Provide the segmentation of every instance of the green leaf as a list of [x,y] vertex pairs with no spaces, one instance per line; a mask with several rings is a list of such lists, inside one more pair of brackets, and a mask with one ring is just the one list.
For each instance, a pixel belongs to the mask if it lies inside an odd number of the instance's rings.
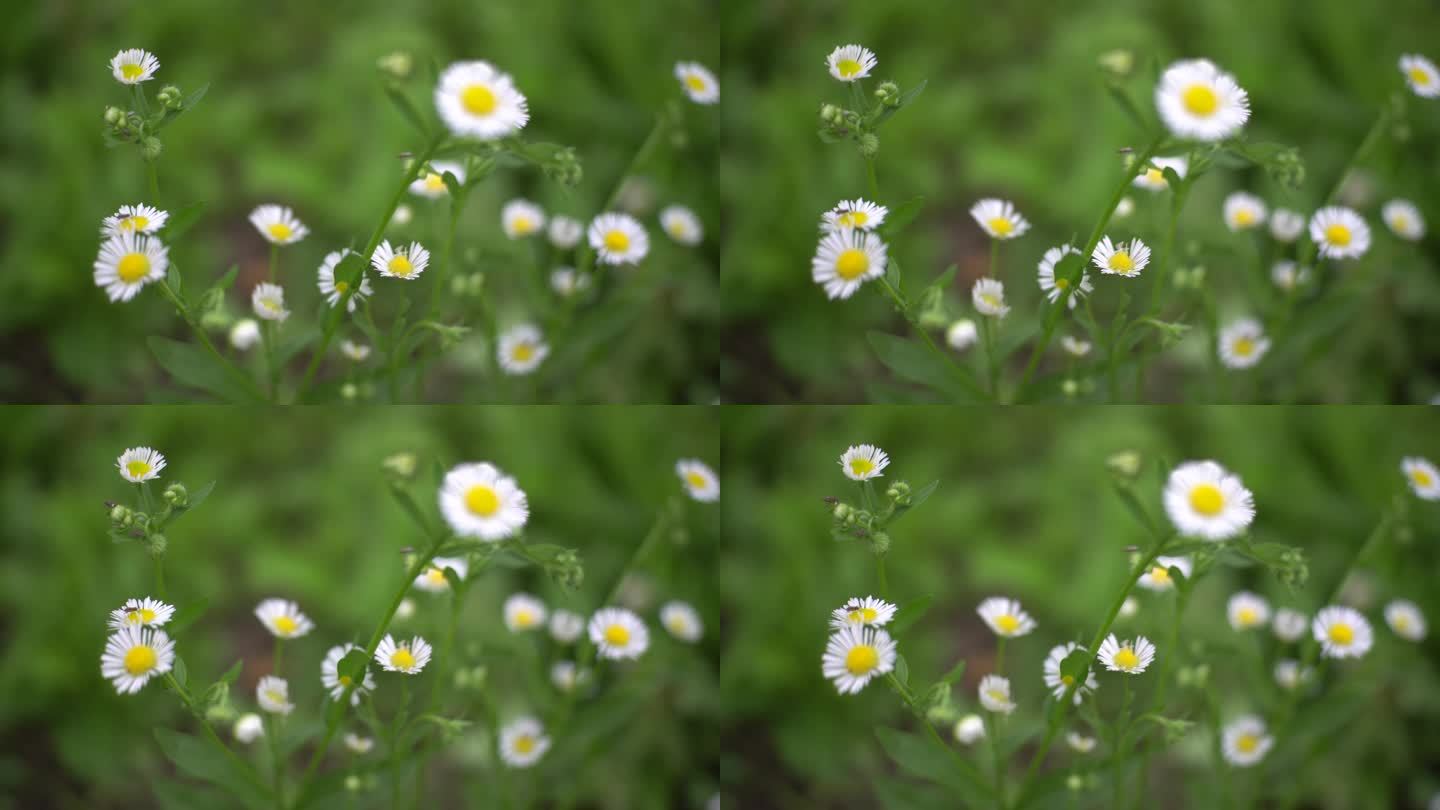
[[166,628],[170,636],[177,636],[194,624],[207,613],[210,606],[210,598],[202,597],[195,601],[177,606],[175,617]]
[[960,402],[970,402],[984,398],[978,387],[965,371],[938,358],[925,347],[915,342],[884,333],[872,331],[867,334],[867,338],[881,363],[901,378],[928,386],[951,399]]
[[274,361],[282,366],[319,339],[320,333],[318,326],[311,324],[290,331],[280,339],[276,347]]
[[453,202],[462,198],[464,192],[458,179],[452,172],[447,170],[442,175],[442,179],[448,190]]
[[890,629],[891,636],[899,636],[915,624],[927,613],[934,601],[934,594],[924,594],[900,605],[897,611],[897,617]]
[[898,655],[895,666],[895,673],[896,679],[902,687],[908,688],[909,678],[909,670],[908,663],[903,655]]
[[188,682],[188,669],[182,656],[177,655],[174,660],[173,664],[172,673],[178,684],[183,688],[187,686]]
[[362,683],[369,662],[369,658],[363,649],[357,648],[346,654],[337,664],[337,675],[342,676],[349,676],[354,683]]
[[153,732],[164,754],[182,774],[222,787],[251,806],[264,795],[234,761],[218,750],[215,743],[204,741],[192,736],[158,727]]
[[1066,656],[1059,665],[1062,678],[1069,676],[1076,683],[1083,684],[1089,665],[1093,658],[1092,653],[1077,646],[1077,648]]
[[901,110],[913,103],[925,89],[929,79],[921,81],[917,86],[902,94],[896,107],[886,107],[876,116],[871,125],[872,128],[877,127]]
[[452,567],[447,565],[442,571],[443,575],[449,584],[453,594],[459,594],[463,587],[463,582],[457,571]]
[[959,681],[963,675],[967,665],[967,661],[963,659],[958,662],[941,678],[940,682],[948,687]]
[[402,482],[392,481],[389,488],[392,495],[396,501],[426,537],[432,536],[432,530],[428,521],[408,489]]
[[898,507],[889,520],[886,525],[891,525],[902,516],[919,507],[931,497],[937,489],[940,483],[938,479],[924,486],[913,493],[909,505]]
[[386,82],[383,87],[386,96],[411,126],[415,128],[417,132],[423,136],[428,134],[428,128],[421,114],[414,104],[401,88],[392,83]]
[[224,401],[233,403],[258,404],[264,401],[234,380],[214,358],[198,347],[158,336],[147,338],[147,344],[161,366],[177,383],[208,392]]
[[1106,81],[1106,90],[1136,126],[1144,131],[1148,131],[1152,128],[1124,85],[1114,81]]
[[161,230],[160,234],[165,244],[172,244],[176,241],[195,225],[207,206],[207,202],[199,201],[185,206],[170,214],[165,226]]
[[905,732],[884,727],[877,727],[876,736],[887,755],[906,773],[951,789],[963,796],[992,795],[992,790],[986,785],[972,765],[942,743]]
[[237,660],[234,664],[221,675],[217,681],[217,683],[233,684],[243,669],[243,660]]
[[896,237],[917,218],[923,208],[925,200],[924,196],[916,196],[891,209],[887,217],[878,230],[885,241],[889,242]]
[[182,278],[179,272],[177,264],[171,262],[168,266],[166,274],[166,280],[172,290],[180,300],[184,300],[181,295],[182,287]]

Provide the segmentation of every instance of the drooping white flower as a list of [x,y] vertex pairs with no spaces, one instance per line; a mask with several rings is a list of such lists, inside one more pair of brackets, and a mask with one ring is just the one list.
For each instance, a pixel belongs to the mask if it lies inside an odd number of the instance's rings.
[[659,218],[663,230],[676,243],[687,246],[694,246],[700,244],[703,238],[704,231],[703,226],[698,216],[689,208],[679,205],[670,205],[660,211]]
[[681,601],[673,600],[662,605],[660,612],[661,623],[670,634],[677,639],[689,643],[696,643],[701,639],[703,632],[703,624],[698,612],[691,604]]
[[1011,310],[1004,300],[1004,286],[1002,282],[996,279],[983,277],[976,281],[972,288],[972,302],[977,312],[983,315],[996,318],[1003,318]]
[[267,675],[260,678],[257,684],[256,693],[258,706],[264,711],[272,714],[289,715],[294,709],[296,705],[289,701],[288,690],[288,683],[285,679],[271,675]]
[[997,713],[1010,714],[1016,707],[1016,703],[1012,700],[1010,683],[1008,678],[991,674],[983,677],[978,687],[978,696],[981,706],[988,711]]
[[285,306],[283,289],[280,285],[267,282],[260,282],[253,288],[251,297],[252,309],[259,318],[270,321],[282,322],[288,318],[290,312]]
[[1384,617],[1391,630],[1397,635],[1407,640],[1417,642],[1424,640],[1427,633],[1427,627],[1425,619],[1418,606],[1412,601],[1401,599],[1396,599],[1387,604],[1384,610]]
[[1298,212],[1284,208],[1276,208],[1270,217],[1269,224],[1271,234],[1273,238],[1280,242],[1287,243],[1293,243],[1304,230],[1306,221],[1304,216]]
[[1397,236],[1408,241],[1419,241],[1425,235],[1425,222],[1417,206],[1408,200],[1402,199],[1393,199],[1382,205],[1382,219],[1390,230]]

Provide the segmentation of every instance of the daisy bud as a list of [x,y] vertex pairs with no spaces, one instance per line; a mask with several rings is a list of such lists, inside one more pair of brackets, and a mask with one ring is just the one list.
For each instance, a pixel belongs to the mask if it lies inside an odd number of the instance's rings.
[[115,505],[110,511],[110,520],[118,526],[129,526],[132,520],[132,511],[127,507],[123,505]]
[[1107,459],[1106,464],[1110,471],[1119,478],[1134,479],[1139,473],[1142,462],[1142,458],[1139,453],[1132,451],[1127,451],[1113,454]]
[[872,158],[877,155],[880,147],[879,137],[872,133],[864,133],[859,140],[859,148],[862,155],[867,158]]
[[340,392],[343,399],[351,401],[355,400],[358,396],[359,390],[357,386],[353,383],[345,383],[341,388]]
[[362,787],[362,782],[359,776],[355,774],[351,774],[346,777],[344,783],[345,789],[352,793],[356,793],[360,791]]
[[381,71],[396,79],[407,79],[413,69],[413,60],[409,52],[397,51],[386,55],[377,61],[377,66]]
[[834,105],[826,103],[821,106],[819,115],[822,122],[829,124],[837,125],[841,123],[842,118],[842,114],[840,109]]
[[889,551],[891,544],[891,539],[887,532],[879,531],[872,534],[871,539],[871,548],[874,554],[881,556]]
[[1116,78],[1123,78],[1128,76],[1134,67],[1134,57],[1131,51],[1124,49],[1115,49],[1101,55],[1098,61],[1101,68]]
[[853,521],[853,508],[848,503],[840,502],[835,505],[832,514],[835,520],[842,522]]
[[1067,777],[1066,785],[1069,790],[1073,792],[1081,792],[1084,788],[1084,779],[1078,774],[1073,773]]
[[888,81],[880,84],[875,92],[875,96],[886,106],[894,107],[898,107],[900,102],[900,91],[898,85],[893,82]]
[[898,481],[886,490],[886,497],[893,501],[900,506],[909,506],[912,500],[911,495],[911,489],[907,482],[902,481]]
[[153,161],[157,159],[162,152],[163,148],[161,141],[157,138],[153,136],[148,136],[142,140],[141,145],[142,154],[147,161]]
[[573,187],[579,184],[583,177],[583,169],[573,148],[565,148],[556,151],[549,161],[541,168],[545,175],[551,180],[567,187]]
[[1062,384],[1062,393],[1068,398],[1074,398],[1079,394],[1080,388],[1078,381],[1072,378],[1066,378]]
[[583,565],[574,549],[566,549],[556,554],[553,560],[545,566],[546,572],[555,583],[567,591],[574,591],[583,583],[584,575]]
[[125,117],[123,111],[116,107],[111,106],[106,108],[104,115],[104,120],[109,124],[116,125],[122,122]]
[[166,502],[174,506],[182,507],[188,504],[188,492],[184,485],[177,482],[169,485],[164,491],[162,496]]
[[152,557],[159,558],[164,556],[168,546],[168,541],[164,534],[156,533],[149,536],[147,543],[150,553]]
[[169,109],[179,110],[182,105],[181,93],[178,87],[171,85],[166,85],[161,89],[157,95],[157,101],[163,106]]
[[414,476],[417,466],[417,457],[412,453],[398,453],[385,458],[381,465],[384,471],[398,478],[409,479]]

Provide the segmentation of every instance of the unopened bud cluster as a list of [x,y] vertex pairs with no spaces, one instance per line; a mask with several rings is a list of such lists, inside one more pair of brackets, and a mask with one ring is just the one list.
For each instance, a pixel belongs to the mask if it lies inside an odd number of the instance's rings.
[[915,503],[911,486],[906,481],[894,481],[884,492],[884,502],[873,511],[835,498],[827,498],[832,518],[832,535],[839,539],[857,539],[866,541],[875,555],[882,556],[890,550],[892,540],[885,528],[889,521]]
[[545,571],[552,581],[567,591],[573,591],[579,588],[584,579],[584,572],[583,565],[576,550],[572,549],[564,549],[544,565]]

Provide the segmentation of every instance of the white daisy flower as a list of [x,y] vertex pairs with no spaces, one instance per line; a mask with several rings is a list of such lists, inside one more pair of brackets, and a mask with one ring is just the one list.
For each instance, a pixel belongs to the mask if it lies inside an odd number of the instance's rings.
[[1105,236],[1092,253],[1092,261],[1103,274],[1114,274],[1130,277],[1137,277],[1149,263],[1151,250],[1137,237],[1128,243],[1121,242],[1112,244],[1109,236]]
[[429,252],[418,242],[412,241],[408,247],[398,243],[393,248],[388,240],[384,240],[370,259],[371,266],[382,276],[407,280],[418,278],[428,266]]
[[590,287],[591,280],[588,275],[579,274],[573,267],[566,266],[555,269],[550,275],[549,279],[551,288],[554,292],[562,297],[568,297],[574,293],[586,290]]
[[1273,238],[1280,242],[1287,243],[1293,243],[1305,229],[1305,219],[1303,215],[1293,210],[1282,208],[1276,208],[1270,217],[1269,224],[1270,232]]
[[1227,618],[1233,630],[1242,631],[1264,626],[1270,619],[1271,607],[1265,599],[1251,592],[1244,591],[1234,594],[1227,602]]
[[382,640],[376,650],[374,659],[385,671],[400,672],[406,674],[416,674],[422,671],[431,658],[432,648],[423,638],[417,635],[408,641],[395,639],[388,633]]
[[1223,72],[1209,60],[1198,59],[1174,62],[1163,72],[1155,91],[1155,102],[1162,121],[1175,136],[1202,141],[1219,141],[1238,133],[1250,116],[1248,95],[1237,83],[1232,75]]
[[1419,241],[1425,234],[1425,225],[1422,215],[1414,203],[1404,199],[1395,199],[1387,202],[1382,208],[1382,219],[1393,233],[1400,238],[1410,241]]
[[1236,369],[1250,368],[1259,363],[1270,347],[1271,343],[1264,335],[1263,326],[1259,321],[1247,317],[1231,323],[1221,329],[1218,339],[1217,352],[1222,362],[1227,368]]
[[229,341],[234,348],[241,351],[246,351],[258,344],[261,338],[260,326],[256,320],[249,318],[244,318],[237,321],[229,331]]
[[1066,733],[1066,738],[1067,744],[1070,748],[1078,753],[1089,753],[1095,749],[1097,742],[1095,737],[1083,735],[1077,732],[1072,731]]
[[969,714],[962,717],[957,721],[954,731],[954,735],[957,741],[964,745],[971,745],[983,738],[985,734],[984,720],[977,714]]
[[846,477],[856,481],[862,481],[882,476],[885,468],[889,462],[889,458],[885,451],[874,445],[863,444],[856,446],[851,446],[840,456],[839,463]]
[[343,738],[345,747],[350,751],[358,755],[363,755],[370,752],[373,748],[374,744],[374,739],[370,737],[361,736],[351,732],[347,732]]
[[1118,202],[1112,217],[1119,219],[1123,219],[1127,218],[1133,214],[1135,210],[1135,203],[1132,197],[1125,196]]
[[343,355],[348,359],[354,362],[362,362],[370,356],[371,350],[371,346],[364,344],[358,344],[348,339],[341,340],[340,348]]
[[488,463],[465,463],[452,468],[446,475],[439,493],[440,510],[453,531],[460,537],[475,537],[488,541],[498,541],[514,535],[526,525],[529,513],[526,493],[518,487],[514,479]]
[[500,139],[518,133],[529,121],[527,99],[516,88],[511,77],[483,60],[451,63],[440,76],[434,94],[435,104],[441,118],[453,134],[487,141]]
[[677,62],[674,68],[674,75],[690,99],[697,104],[710,105],[718,103],[720,93],[716,77],[709,69],[696,62]]
[[567,693],[572,691],[588,679],[589,671],[578,668],[576,663],[572,661],[558,661],[550,668],[550,676],[552,684],[560,692]]
[[1167,514],[1181,535],[1216,541],[1229,539],[1243,533],[1254,519],[1255,511],[1252,494],[1243,485],[1239,477],[1229,472],[1216,462],[1215,461],[1187,462],[1175,468],[1168,478],[1164,499]]
[[557,609],[551,614],[548,626],[550,634],[557,642],[564,644],[574,643],[585,630],[585,618],[580,614],[564,609]]
[[164,631],[147,627],[127,626],[118,630],[107,639],[105,650],[101,658],[101,675],[112,681],[119,694],[135,694],[153,677],[167,673],[171,670],[175,656],[174,643]]
[[946,342],[952,348],[958,351],[964,351],[977,342],[978,338],[978,329],[976,323],[971,319],[965,318],[956,321],[949,326],[946,333]]
[[1427,626],[1424,617],[1419,608],[1414,602],[1404,599],[1391,601],[1384,609],[1384,616],[1387,623],[1395,634],[1407,640],[1418,642],[1423,640],[1427,633]]
[[506,627],[513,633],[533,631],[544,627],[547,619],[547,607],[543,601],[527,593],[516,593],[508,597],[503,604],[503,616]]
[[1440,72],[1431,61],[1418,54],[1405,54],[1400,57],[1399,67],[1409,86],[1416,95],[1427,98],[1434,98],[1440,95]]
[[812,260],[812,279],[823,287],[829,299],[845,299],[853,294],[867,281],[884,275],[887,259],[887,247],[878,235],[858,230],[844,229],[823,235]]
[[577,246],[584,235],[584,224],[578,220],[568,216],[558,215],[551,218],[547,231],[547,235],[552,245],[561,250],[568,250]]
[[113,236],[123,233],[135,233],[152,234],[163,228],[168,220],[168,213],[145,204],[122,205],[115,214],[104,219],[102,223],[102,238]]
[[1181,575],[1188,579],[1192,572],[1193,564],[1190,556],[1158,556],[1151,568],[1142,574],[1136,582],[1139,586],[1148,590],[1159,592],[1173,589],[1176,584],[1169,570],[1172,566],[1180,571]]
[[[354,683],[350,677],[339,675],[338,668],[340,661],[351,652],[361,648],[351,642],[330,648],[322,662],[322,684],[329,692],[332,700],[339,700],[346,689]],[[361,696],[374,690],[376,686],[372,673],[367,670],[360,684],[356,685],[351,695],[351,705],[358,705]]]
[[[1052,647],[1043,665],[1043,678],[1046,686],[1051,689],[1057,699],[1063,698],[1065,692],[1074,682],[1073,676],[1061,675],[1061,665],[1065,658],[1079,648],[1076,643],[1071,642]],[[1074,690],[1073,701],[1078,706],[1084,697],[1098,689],[1099,684],[1094,671],[1092,670],[1087,673],[1086,681]]]
[[976,281],[972,288],[972,302],[978,313],[989,317],[1003,318],[1010,310],[1004,299],[1004,284],[998,280],[986,277],[982,277]]
[[675,469],[690,497],[700,502],[716,502],[720,497],[720,484],[719,479],[710,467],[698,459],[682,459],[677,461]]
[[519,323],[501,334],[497,342],[497,361],[504,372],[509,375],[526,375],[536,370],[548,355],[550,348],[543,340],[543,335],[537,327],[529,323]]
[[264,727],[262,718],[257,713],[245,713],[238,717],[233,728],[234,737],[240,743],[248,745],[264,735]]
[[[341,298],[349,289],[349,283],[335,280],[335,268],[345,256],[351,253],[347,248],[340,251],[332,251],[326,255],[318,271],[318,288],[331,307],[337,306]],[[362,271],[359,287],[350,297],[347,306],[347,312],[354,312],[358,302],[374,293]]]
[[1322,646],[1322,656],[1330,658],[1362,657],[1368,652],[1373,642],[1373,633],[1369,623],[1362,614],[1352,608],[1340,606],[1329,606],[1320,610],[1312,620],[1311,627],[1313,638]]
[[408,597],[404,597],[396,608],[395,619],[403,621],[412,618],[416,613],[417,609],[415,601]]
[[1139,610],[1139,602],[1134,596],[1127,596],[1122,605],[1118,615],[1119,618],[1126,619],[1131,618],[1138,614]]
[[176,609],[165,602],[148,597],[128,599],[121,607],[110,612],[109,625],[113,630],[127,627],[150,626],[155,627],[162,626],[170,621]]
[[893,619],[897,609],[896,605],[872,596],[862,598],[855,597],[846,601],[843,606],[832,611],[831,626],[836,629],[848,626],[882,626],[887,624]]
[[283,322],[291,314],[284,304],[284,290],[280,285],[267,282],[261,282],[254,287],[251,298],[253,311],[260,318],[271,321]]
[[985,232],[993,238],[1004,240],[1016,238],[1026,232],[1031,225],[1020,215],[1011,202],[994,198],[986,198],[978,201],[971,207],[970,214]]
[[263,600],[253,612],[266,628],[276,637],[287,639],[299,638],[309,633],[314,627],[313,622],[301,612],[296,602],[275,598]]
[[165,467],[167,462],[164,456],[156,450],[148,447],[127,448],[117,459],[117,468],[124,479],[131,482],[136,483],[155,479]]
[[111,302],[129,301],[147,284],[164,279],[168,268],[168,249],[157,237],[123,233],[109,238],[101,244],[97,258],[93,265],[93,277],[96,285],[105,291]]
[[1143,673],[1153,661],[1155,656],[1155,646],[1143,636],[1139,636],[1132,642],[1120,642],[1112,632],[1102,643],[1099,653],[1099,660],[1108,670],[1133,674]]
[[122,84],[133,85],[152,79],[160,66],[158,58],[146,50],[133,48],[118,52],[110,62],[110,69],[115,79]]
[[596,259],[602,263],[616,265],[636,265],[648,254],[650,245],[648,235],[639,221],[626,213],[601,213],[590,223],[587,234],[590,247],[596,251]]
[[697,215],[689,208],[678,205],[670,205],[660,211],[659,218],[662,228],[674,242],[687,246],[699,245],[703,238],[703,226]]
[[1276,662],[1273,672],[1276,683],[1284,689],[1291,690],[1298,688],[1303,682],[1309,680],[1313,671],[1308,667],[1302,668],[1299,662],[1293,659],[1281,659]]
[[1321,257],[1342,259],[1347,258],[1358,258],[1369,249],[1371,238],[1370,229],[1362,217],[1352,209],[1339,206],[1329,206],[1316,211],[1309,222],[1309,236],[1318,247]]
[[1426,500],[1435,500],[1440,499],[1440,471],[1427,459],[1419,457],[1407,457],[1402,460],[1401,468],[1413,492],[1419,497]]
[[409,189],[410,193],[431,199],[437,199],[448,195],[448,188],[443,179],[444,173],[448,172],[452,174],[459,183],[463,185],[466,177],[463,165],[455,162],[441,161],[432,161],[419,177],[410,184]]
[[522,716],[503,727],[499,736],[500,757],[508,767],[515,768],[530,767],[540,760],[551,745],[550,737],[545,736],[542,724],[534,717]]
[[446,568],[452,569],[462,582],[468,573],[468,563],[464,558],[442,557],[436,557],[414,581],[414,586],[422,590],[433,593],[444,592],[450,590],[450,584],[444,573]]
[[857,43],[836,47],[827,58],[826,63],[830,73],[834,78],[843,82],[852,82],[869,76],[877,63],[875,53]]
[[[1062,277],[1056,278],[1055,267],[1065,255],[1072,254],[1079,255],[1080,251],[1072,245],[1068,244],[1048,249],[1043,256],[1038,266],[1038,284],[1051,303],[1055,303],[1067,289],[1070,283],[1068,279]],[[1082,297],[1094,290],[1087,273],[1083,271],[1078,287],[1068,296],[1068,307],[1074,309]]]
[[1266,727],[1263,721],[1253,715],[1245,715],[1237,718],[1224,727],[1222,735],[1222,751],[1227,762],[1236,767],[1248,767],[1254,765],[1263,759],[1274,743],[1274,739],[1266,734]]
[[289,245],[302,240],[308,233],[308,228],[296,218],[291,208],[272,204],[268,204],[255,207],[248,219],[266,240],[276,245]]
[[1088,341],[1075,338],[1069,335],[1064,335],[1061,339],[1061,346],[1064,351],[1074,357],[1079,358],[1088,355],[1092,348],[1092,344]]
[[822,231],[831,232],[843,229],[853,229],[872,231],[880,226],[888,215],[888,208],[862,198],[851,200],[843,200],[834,208],[824,213],[820,225]]
[[1272,282],[1280,289],[1290,291],[1309,282],[1311,275],[1310,268],[1298,266],[1295,261],[1283,260],[1275,263],[1272,268],[1271,274]]
[[822,674],[828,679],[832,680],[840,694],[854,694],[859,692],[874,678],[891,672],[896,662],[896,643],[885,630],[869,627],[849,626],[838,630],[830,636],[822,660]]
[[601,658],[614,659],[636,659],[647,650],[649,641],[648,630],[640,617],[631,611],[623,608],[607,607],[599,610],[591,618],[588,624],[588,634],[591,641],[597,648],[597,653]]
[[287,715],[291,713],[296,706],[288,700],[288,683],[285,679],[271,675],[261,677],[257,685],[256,693],[258,705],[263,711],[274,714]]
[[1295,642],[1303,636],[1309,624],[1309,617],[1302,612],[1289,608],[1280,608],[1275,613],[1272,623],[1272,630],[1279,639],[1286,642]]
[[1266,205],[1261,198],[1243,191],[1237,191],[1227,196],[1223,205],[1223,218],[1228,229],[1233,232],[1256,228],[1264,223],[1267,215]]
[[528,237],[540,232],[545,225],[546,215],[540,206],[528,200],[522,199],[514,199],[503,205],[501,213],[502,227],[507,237],[512,240]]
[[991,597],[982,601],[976,611],[997,636],[1009,638],[1026,635],[1036,628],[1036,623],[1023,609],[1019,601],[1001,597]]
[[703,626],[700,616],[693,606],[681,601],[670,601],[662,606],[660,612],[661,623],[672,636],[687,643],[696,643],[701,639],[703,632]]
[[1007,714],[1013,712],[1016,706],[1011,697],[1011,690],[1008,678],[992,674],[983,677],[978,687],[978,695],[981,706],[988,711]]
[[1164,169],[1170,168],[1183,180],[1188,170],[1188,159],[1184,157],[1157,157],[1151,158],[1147,166],[1132,181],[1133,185],[1149,191],[1162,191],[1168,188],[1169,184],[1164,174]]

